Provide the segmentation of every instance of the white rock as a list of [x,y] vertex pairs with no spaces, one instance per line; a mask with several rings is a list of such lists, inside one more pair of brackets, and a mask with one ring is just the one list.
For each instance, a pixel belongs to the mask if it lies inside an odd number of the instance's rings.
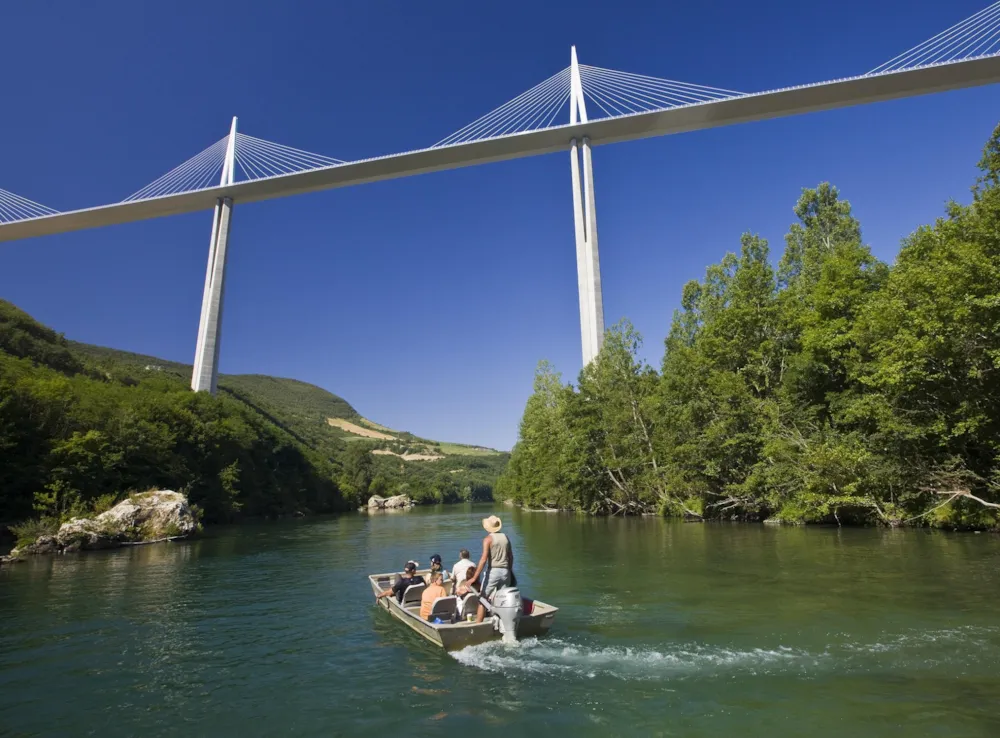
[[368,510],[383,509],[400,509],[412,507],[413,503],[407,495],[403,494],[385,498],[374,494],[368,501]]
[[112,548],[126,543],[151,541],[188,536],[199,528],[197,519],[184,495],[173,491],[163,490],[135,494],[93,519],[75,518],[63,524],[54,537],[43,536],[25,549],[25,553],[46,553],[56,551],[70,551]]

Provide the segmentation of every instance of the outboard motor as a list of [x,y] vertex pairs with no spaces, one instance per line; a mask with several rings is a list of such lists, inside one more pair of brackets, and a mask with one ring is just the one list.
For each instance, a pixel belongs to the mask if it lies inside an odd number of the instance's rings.
[[516,642],[517,626],[521,617],[523,606],[521,594],[517,587],[503,587],[494,594],[492,602],[492,610],[498,629],[503,636],[503,642],[508,643]]

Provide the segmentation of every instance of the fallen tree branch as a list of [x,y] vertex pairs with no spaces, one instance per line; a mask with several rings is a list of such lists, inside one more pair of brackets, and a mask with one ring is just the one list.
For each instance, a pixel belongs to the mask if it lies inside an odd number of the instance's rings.
[[749,505],[753,503],[753,499],[749,496],[736,497],[734,496],[730,496],[717,502],[709,503],[708,502],[707,507],[714,508],[720,508],[720,513],[742,505]]
[[958,497],[964,497],[975,501],[986,507],[994,509],[1000,509],[1000,504],[989,502],[972,494],[969,490],[953,490],[949,491],[934,491],[934,494],[941,495],[949,495],[953,496],[947,501],[949,502]]
[[907,523],[924,517],[930,514],[940,508],[950,504],[953,500],[962,495],[962,492],[937,492],[934,494],[950,494],[951,496],[942,503],[923,513],[901,521],[901,523]]
[[121,543],[122,546],[138,546],[164,542],[170,542],[187,538],[187,536],[180,535],[178,536],[172,536],[160,538],[152,540],[138,541],[126,541]]

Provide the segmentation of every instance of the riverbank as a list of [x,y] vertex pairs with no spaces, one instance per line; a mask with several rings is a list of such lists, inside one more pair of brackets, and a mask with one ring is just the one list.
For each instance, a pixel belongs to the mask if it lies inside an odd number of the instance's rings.
[[[202,524],[197,506],[190,509],[196,528],[180,536],[160,535],[155,531],[149,532],[145,540],[128,540],[134,537],[127,531],[120,531],[112,536],[123,545],[145,544],[185,539],[197,534],[228,530],[235,527],[254,526],[292,520],[323,519],[352,512],[363,513],[402,513],[419,509],[425,511],[432,507],[435,512],[447,512],[451,509],[465,507],[473,503],[466,501],[439,502],[404,500],[398,498],[388,498],[393,500],[392,506],[370,507],[360,507],[355,511],[344,511],[337,513],[316,513],[300,510],[291,513],[272,516],[246,516],[237,521],[224,524]],[[0,554],[0,564],[21,563],[34,554],[64,553],[66,547],[56,541],[54,546],[44,539],[41,551],[27,551],[26,547],[42,538],[56,538],[57,531],[69,520],[61,522],[49,520],[30,519],[19,524],[0,525],[0,550],[8,555]],[[71,551],[101,550],[117,547],[118,543],[111,541],[112,545],[96,545]],[[476,501],[475,505],[493,505],[492,500]],[[15,530],[22,531],[23,538],[20,542]],[[90,517],[101,517],[97,512],[92,512]],[[174,525],[183,528],[179,520]]]
[[199,521],[200,510],[190,505],[186,495],[168,490],[151,490],[145,492],[132,494],[108,509],[91,517],[74,517],[60,524],[55,521],[31,521],[13,528],[17,536],[16,546],[0,562],[8,564],[20,562],[28,556],[112,549],[132,545],[141,545],[180,540],[203,530]]
[[[673,519],[687,523],[734,523],[780,527],[892,528],[904,528],[917,529],[935,527],[957,533],[989,533],[1000,534],[1000,522],[978,526],[930,525],[923,515],[910,520],[900,520],[872,519],[868,517],[845,515],[843,520],[834,514],[823,520],[784,519],[779,517],[754,517],[742,515],[705,517],[693,514],[673,515],[658,511],[651,506],[644,507],[636,506],[629,512],[590,512],[576,508],[567,507],[559,508],[552,507],[534,508],[509,498],[501,502],[505,508],[512,508],[527,513],[562,514],[598,518],[660,518]],[[942,505],[950,504],[956,498],[966,494],[960,491],[954,493]]]

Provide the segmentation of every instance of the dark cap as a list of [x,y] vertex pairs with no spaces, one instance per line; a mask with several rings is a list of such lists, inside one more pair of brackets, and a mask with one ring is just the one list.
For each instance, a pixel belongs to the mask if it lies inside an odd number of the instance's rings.
[[442,563],[442,559],[440,555],[439,554],[435,554],[430,557],[430,562],[433,563],[441,564]]
[[408,561],[404,567],[404,571],[409,572],[415,571],[417,567],[416,562]]

